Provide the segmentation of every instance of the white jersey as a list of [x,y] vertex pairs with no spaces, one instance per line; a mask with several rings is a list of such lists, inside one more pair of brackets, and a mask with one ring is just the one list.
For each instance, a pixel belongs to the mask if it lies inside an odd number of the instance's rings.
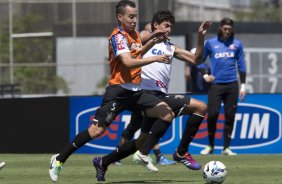
[[147,90],[154,90],[161,91],[165,93],[168,93],[168,89],[170,80],[171,69],[172,65],[171,66],[172,59],[174,54],[175,48],[171,43],[167,42],[164,42],[156,44],[142,57],[144,58],[156,55],[160,55],[165,54],[170,55],[169,60],[170,60],[170,64],[167,64],[159,62],[155,62],[148,65],[143,66],[141,75],[142,79],[141,88]]

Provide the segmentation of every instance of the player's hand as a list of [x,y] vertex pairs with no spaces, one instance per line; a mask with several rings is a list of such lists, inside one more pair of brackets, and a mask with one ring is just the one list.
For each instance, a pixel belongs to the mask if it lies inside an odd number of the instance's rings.
[[245,84],[242,83],[240,88],[239,95],[239,99],[240,101],[244,101],[246,96]]
[[152,33],[153,38],[154,38],[161,41],[166,41],[170,40],[170,39],[166,30],[156,30],[153,32]]
[[159,37],[155,37],[151,40],[155,43],[154,44],[162,43],[160,42],[165,42],[167,39],[163,36],[157,36]]
[[202,35],[205,35],[207,31],[207,30],[210,26],[212,22],[213,21],[203,21],[200,26],[198,30],[198,33]]
[[215,78],[213,75],[211,75],[205,74],[203,77],[206,82],[209,83],[213,82]]
[[244,101],[246,96],[246,93],[242,91],[239,92],[239,97],[240,101]]
[[166,42],[170,40],[169,36],[165,33],[166,34],[162,34],[153,38],[153,40],[155,44],[163,42]]
[[168,64],[172,63],[171,62],[170,58],[169,60],[170,56],[171,55],[166,54],[162,55],[153,56],[156,57],[155,61],[162,63]]
[[167,33],[166,32],[165,30],[156,30],[152,32],[153,37],[156,37],[161,36]]

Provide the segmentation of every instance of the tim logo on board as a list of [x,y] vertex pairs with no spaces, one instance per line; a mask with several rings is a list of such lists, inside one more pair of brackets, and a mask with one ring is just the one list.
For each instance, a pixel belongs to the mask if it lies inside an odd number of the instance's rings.
[[[257,148],[267,146],[275,143],[281,139],[281,113],[273,108],[255,104],[243,103],[239,103],[235,119],[232,137],[231,146],[232,149],[244,149]],[[195,138],[191,144],[197,147],[205,147],[208,143],[208,136],[207,123],[206,118],[201,125],[199,130]],[[222,149],[223,147],[224,118],[223,112],[221,112],[218,119],[217,126],[217,131],[215,137],[215,149]]]

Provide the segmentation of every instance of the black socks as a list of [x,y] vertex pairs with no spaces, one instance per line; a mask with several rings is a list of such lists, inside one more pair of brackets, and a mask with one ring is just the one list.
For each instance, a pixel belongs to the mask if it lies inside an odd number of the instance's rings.
[[123,144],[117,147],[114,151],[107,155],[102,158],[102,164],[105,168],[112,163],[113,163],[124,158],[125,158],[130,155],[136,152],[137,150],[136,146],[135,145],[135,140],[131,140],[131,141],[126,142]]
[[65,150],[59,154],[59,155],[56,159],[61,162],[63,163],[67,160],[70,155],[82,146],[91,140],[91,138],[89,134],[88,130],[81,132],[75,136],[75,137]]
[[194,138],[199,128],[201,123],[204,118],[204,116],[197,114],[194,114],[190,115],[188,120],[187,120],[185,129],[182,135],[182,136],[181,140],[177,149],[177,151],[179,155],[183,155],[187,152],[189,145]]
[[[141,148],[140,147],[140,152],[145,155],[148,155],[150,151],[153,147],[159,140],[164,134],[171,124],[171,122],[169,122],[159,119],[157,119],[153,125],[150,132],[148,137]],[[145,121],[144,123],[146,123]]]

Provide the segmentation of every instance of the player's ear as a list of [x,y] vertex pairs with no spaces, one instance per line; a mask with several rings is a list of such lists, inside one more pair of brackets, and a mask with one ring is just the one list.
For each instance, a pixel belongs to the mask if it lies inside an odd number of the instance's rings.
[[117,17],[117,18],[119,22],[122,22],[122,14],[118,14]]
[[154,26],[154,30],[156,30],[158,25],[157,21],[156,23],[155,21],[153,25]]

